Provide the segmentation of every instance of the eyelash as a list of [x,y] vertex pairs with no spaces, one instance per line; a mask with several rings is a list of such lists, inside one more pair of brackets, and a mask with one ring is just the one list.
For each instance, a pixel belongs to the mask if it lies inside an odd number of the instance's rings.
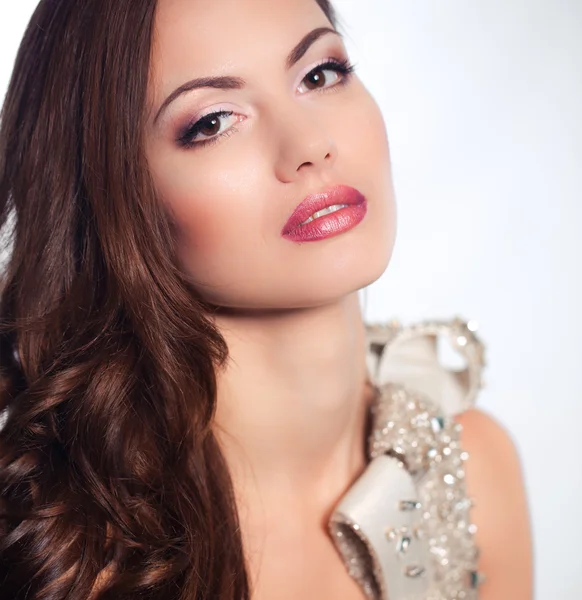
[[[184,131],[179,136],[177,140],[178,145],[184,148],[189,149],[196,147],[206,147],[218,142],[222,138],[237,133],[237,128],[233,126],[221,133],[202,141],[194,141],[196,137],[207,124],[211,124],[213,120],[234,115],[233,111],[218,111],[204,116],[196,122],[186,127]],[[323,70],[330,70],[334,71],[342,76],[341,80],[330,86],[316,90],[320,92],[332,91],[336,88],[347,84],[355,70],[355,65],[351,64],[348,59],[343,60],[339,60],[331,58],[317,65],[305,76],[304,80],[310,75],[316,71]]]

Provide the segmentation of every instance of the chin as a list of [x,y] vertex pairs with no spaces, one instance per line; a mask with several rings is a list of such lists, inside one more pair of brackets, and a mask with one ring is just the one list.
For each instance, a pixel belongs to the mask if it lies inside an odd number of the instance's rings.
[[285,249],[277,258],[277,264],[286,265],[282,268],[274,268],[272,259],[265,261],[260,258],[246,262],[256,266],[250,271],[243,265],[237,277],[223,275],[229,285],[207,286],[199,291],[213,305],[243,310],[283,310],[315,307],[333,303],[372,284],[384,274],[391,260],[396,235],[395,212],[387,207],[386,211],[379,211],[353,230],[322,241],[286,245]]
[[352,245],[343,252],[337,251],[332,259],[314,260],[310,269],[301,271],[297,270],[287,277],[284,283],[278,287],[278,293],[269,300],[276,306],[292,308],[319,306],[335,302],[376,282],[386,271],[390,262],[394,245],[394,236],[388,235],[381,239],[368,239],[358,247]]
[[271,278],[266,278],[249,288],[245,285],[244,289],[232,290],[233,294],[210,297],[204,294],[211,304],[232,309],[262,311],[280,311],[312,308],[333,304],[373,283],[380,278],[387,268],[391,255],[386,245],[372,256],[351,256],[348,262],[342,265],[340,260],[332,267],[321,262],[320,268],[313,264],[309,272],[291,269],[285,274],[279,272]]

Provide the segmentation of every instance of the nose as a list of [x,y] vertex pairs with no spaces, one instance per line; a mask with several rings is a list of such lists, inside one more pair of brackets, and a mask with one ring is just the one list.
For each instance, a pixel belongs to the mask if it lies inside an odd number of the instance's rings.
[[295,110],[286,112],[284,122],[279,124],[279,132],[280,138],[276,169],[277,178],[284,183],[293,181],[309,172],[319,176],[332,167],[337,157],[337,148],[336,143],[329,130],[322,121],[318,114],[311,113],[308,108],[295,106]]

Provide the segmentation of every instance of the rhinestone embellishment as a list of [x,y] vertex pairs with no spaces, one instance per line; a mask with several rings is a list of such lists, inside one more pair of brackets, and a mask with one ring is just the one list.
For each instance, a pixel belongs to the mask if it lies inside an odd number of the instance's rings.
[[[461,449],[459,441],[461,427],[452,419],[440,414],[430,400],[402,387],[386,384],[380,389],[381,398],[372,408],[374,423],[369,450],[372,459],[384,453],[392,453],[397,447],[407,469],[414,477],[420,502],[401,501],[401,509],[410,510],[412,506],[422,508],[423,525],[415,532],[415,540],[407,536],[406,548],[415,543],[428,543],[433,564],[434,579],[429,588],[429,594],[420,598],[409,597],[405,600],[476,600],[477,566],[478,553],[474,543],[475,528],[470,521],[471,502],[466,495],[464,464],[469,455]],[[419,577],[425,572],[422,564],[406,567],[405,575],[412,578]],[[405,538],[401,532],[395,532],[395,538],[398,544]]]
[[[471,459],[460,443],[461,426],[431,398],[404,385],[389,381],[378,383],[379,366],[387,346],[419,336],[446,336],[452,345],[466,360],[466,393],[458,412],[471,407],[483,382],[481,373],[485,364],[483,345],[476,335],[477,325],[474,321],[466,322],[458,318],[452,321],[429,321],[403,328],[397,321],[386,324],[367,325],[370,354],[376,355],[375,376],[376,399],[371,409],[372,425],[367,454],[372,461],[382,455],[388,455],[398,460],[414,481],[416,496],[402,498],[397,506],[403,513],[419,515],[419,521],[412,528],[387,526],[383,533],[383,540],[394,550],[393,558],[401,567],[400,573],[411,585],[405,583],[401,590],[419,590],[411,584],[423,580],[429,584],[422,594],[417,592],[401,593],[389,600],[478,600],[478,587],[485,578],[477,569],[479,555],[474,538],[476,527],[469,519],[473,502],[467,495],[465,480],[465,462]],[[387,590],[374,548],[355,524],[345,522],[345,528],[334,529],[334,539],[350,573],[370,600],[387,600]],[[407,557],[417,543],[429,549],[423,555],[428,564],[419,564]],[[354,544],[354,533],[358,539]]]

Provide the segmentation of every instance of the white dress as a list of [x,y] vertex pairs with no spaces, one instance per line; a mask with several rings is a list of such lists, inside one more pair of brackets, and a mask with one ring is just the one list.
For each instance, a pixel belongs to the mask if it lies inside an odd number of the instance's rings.
[[[474,542],[475,527],[470,521],[471,502],[466,493],[464,463],[470,458],[460,445],[461,426],[454,421],[454,416],[471,407],[482,385],[482,372],[484,365],[484,348],[476,334],[476,324],[457,319],[450,321],[434,321],[403,327],[396,323],[367,325],[368,354],[367,359],[369,377],[376,390],[376,397],[371,409],[371,424],[368,442],[368,464],[364,472],[339,502],[329,522],[329,530],[350,574],[371,600],[476,600],[482,575],[477,572],[478,552]],[[443,335],[465,359],[466,367],[463,371],[452,371],[440,365],[437,353],[437,339]]]

